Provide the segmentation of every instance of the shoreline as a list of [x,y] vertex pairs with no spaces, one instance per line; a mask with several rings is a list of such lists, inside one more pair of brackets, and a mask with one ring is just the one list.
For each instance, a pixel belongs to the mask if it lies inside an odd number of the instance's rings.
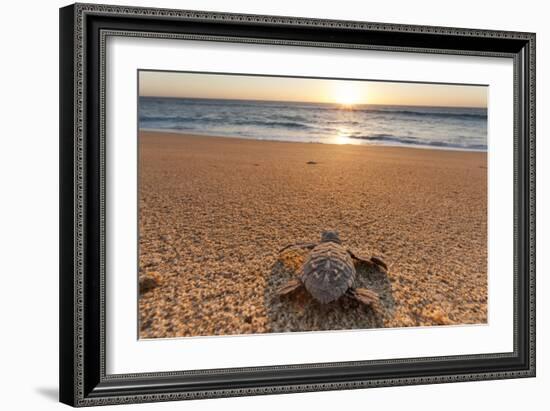
[[482,149],[447,146],[442,146],[423,144],[411,144],[399,143],[393,144],[383,143],[374,140],[370,141],[360,138],[346,137],[356,143],[336,143],[317,141],[302,141],[275,139],[262,139],[251,137],[228,135],[221,135],[203,134],[194,132],[190,132],[186,130],[166,129],[157,129],[139,128],[137,133],[150,133],[183,136],[187,136],[217,138],[242,140],[264,142],[275,142],[305,144],[315,144],[345,146],[347,145],[352,146],[382,147],[428,150],[441,151],[449,151],[483,153],[488,153],[488,148]]

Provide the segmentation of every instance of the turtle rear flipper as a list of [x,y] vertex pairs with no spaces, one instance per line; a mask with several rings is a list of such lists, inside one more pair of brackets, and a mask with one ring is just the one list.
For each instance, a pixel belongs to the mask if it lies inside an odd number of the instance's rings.
[[302,286],[303,285],[301,281],[297,278],[293,278],[286,283],[281,286],[277,288],[276,293],[279,295],[285,295],[290,293],[296,290]]
[[387,264],[380,258],[375,256],[368,258],[360,256],[359,256],[350,250],[348,248],[348,252],[352,258],[360,262],[368,265],[372,267],[377,267],[382,269],[386,271],[388,270]]
[[370,306],[374,311],[378,313],[383,314],[384,309],[380,303],[379,295],[375,292],[366,288],[350,288],[347,293],[350,297],[365,305]]

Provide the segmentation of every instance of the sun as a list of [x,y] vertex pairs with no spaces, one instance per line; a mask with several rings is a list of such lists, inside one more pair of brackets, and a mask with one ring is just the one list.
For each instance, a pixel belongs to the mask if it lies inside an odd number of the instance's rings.
[[353,84],[337,83],[333,89],[332,94],[332,100],[336,103],[345,106],[352,106],[356,104],[360,101],[361,97],[359,90]]

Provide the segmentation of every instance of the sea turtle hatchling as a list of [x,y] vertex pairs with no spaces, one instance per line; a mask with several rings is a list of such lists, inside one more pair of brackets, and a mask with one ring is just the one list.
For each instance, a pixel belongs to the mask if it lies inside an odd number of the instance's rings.
[[355,264],[362,263],[386,271],[388,266],[378,257],[364,258],[358,256],[343,246],[336,231],[323,231],[320,243],[307,243],[295,244],[284,247],[280,252],[295,247],[311,250],[302,267],[300,274],[277,289],[277,294],[286,295],[303,286],[313,298],[322,304],[326,304],[335,301],[345,295],[373,308],[377,313],[382,311],[378,294],[371,290],[364,288],[355,288],[354,286],[357,274]]

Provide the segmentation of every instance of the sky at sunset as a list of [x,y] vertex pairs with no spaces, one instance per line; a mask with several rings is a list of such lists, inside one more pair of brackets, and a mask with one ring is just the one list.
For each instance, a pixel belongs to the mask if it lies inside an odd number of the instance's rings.
[[258,100],[313,102],[349,105],[362,104],[479,107],[487,107],[487,87],[475,85],[457,85],[358,80],[343,80],[287,77],[238,75],[147,71],[139,71],[139,96]]

